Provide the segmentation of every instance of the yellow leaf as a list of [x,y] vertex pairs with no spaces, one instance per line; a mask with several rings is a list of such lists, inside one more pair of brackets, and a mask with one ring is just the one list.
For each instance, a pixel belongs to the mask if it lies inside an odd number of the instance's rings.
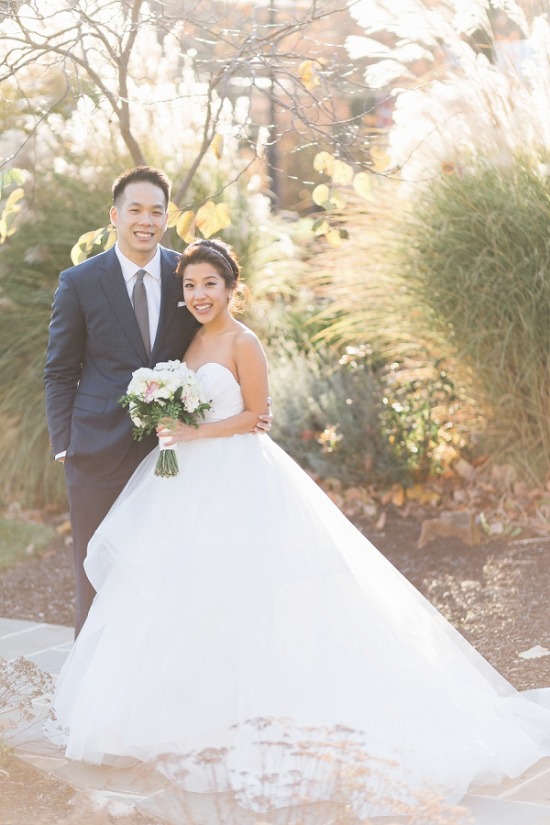
[[364,172],[357,173],[353,180],[353,185],[357,194],[361,197],[368,200],[372,198],[372,183],[370,175]]
[[314,230],[314,235],[319,236],[326,235],[330,230],[330,225],[328,221],[324,219]]
[[16,230],[14,223],[15,217],[21,210],[21,206],[18,202],[24,197],[24,190],[21,188],[16,188],[8,197],[1,216],[0,229],[0,243],[4,243],[5,239],[14,234]]
[[334,162],[333,181],[337,184],[347,184],[351,182],[353,178],[353,170],[350,165],[340,160],[336,159]]
[[167,211],[168,215],[167,227],[171,228],[175,227],[178,221],[180,214],[181,210],[179,208],[174,202],[170,201],[168,205]]
[[26,174],[22,169],[14,168],[10,170],[5,170],[0,173],[0,195],[2,190],[13,184],[20,186],[24,183]]
[[22,199],[24,195],[24,191],[23,188],[17,188],[11,192],[6,202],[5,211],[7,213],[12,212],[17,212],[21,210],[21,206],[17,202]]
[[425,490],[425,486],[419,483],[414,483],[411,487],[407,488],[406,493],[407,500],[416,501],[422,504]]
[[332,177],[334,169],[334,157],[329,153],[324,151],[317,154],[314,159],[313,164],[315,171],[327,174],[328,176]]
[[70,535],[72,531],[71,523],[68,519],[60,524],[56,528],[56,532],[60,535]]
[[229,207],[227,203],[224,202],[217,204],[216,209],[218,215],[220,219],[224,225],[220,228],[226,228],[231,225],[231,221]]
[[327,233],[326,238],[329,244],[334,247],[340,247],[343,241],[341,236],[339,230],[333,229]]
[[407,500],[414,501],[421,505],[434,506],[438,504],[441,498],[440,494],[435,490],[423,484],[417,483],[415,484],[405,490]]
[[184,211],[179,217],[176,224],[176,234],[187,244],[192,243],[195,239],[194,227],[195,215],[194,211]]
[[196,224],[205,238],[208,238],[231,225],[231,220],[229,214],[229,209],[227,203],[222,203],[216,204],[212,201],[208,201],[197,210],[196,220]]
[[73,265],[77,265],[77,264],[82,262],[87,259],[87,254],[80,248],[78,244],[75,244],[72,248],[70,254],[71,261]]
[[105,251],[110,248],[116,243],[117,237],[117,233],[115,227],[109,225],[106,230],[105,235],[105,240],[103,246],[103,248]]
[[101,239],[106,231],[106,227],[101,227],[101,228],[85,233],[81,236],[71,250],[71,259],[74,265],[87,259],[92,251],[94,246],[101,243]]
[[402,485],[398,484],[393,484],[391,490],[391,500],[394,505],[398,507],[403,507],[405,500],[405,491]]
[[376,147],[372,147],[370,150],[370,154],[373,162],[374,170],[378,172],[382,172],[386,170],[390,163],[390,158],[388,154],[384,151]]
[[346,204],[346,200],[339,192],[333,192],[330,197],[330,204],[336,208],[336,209],[340,210],[344,208]]
[[326,184],[320,184],[316,186],[312,193],[312,198],[315,204],[325,207],[329,204],[330,198],[330,190]]
[[222,158],[224,145],[224,137],[220,134],[216,134],[213,139],[211,145],[212,150],[216,158],[219,160]]
[[298,75],[305,88],[309,91],[313,90],[317,86],[321,84],[317,73],[316,67],[314,62],[310,60],[304,60],[298,68]]

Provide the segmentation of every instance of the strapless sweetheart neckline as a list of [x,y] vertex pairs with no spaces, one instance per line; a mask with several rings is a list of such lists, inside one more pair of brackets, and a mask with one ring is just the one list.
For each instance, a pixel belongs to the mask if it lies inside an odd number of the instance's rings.
[[236,377],[230,369],[224,365],[218,362],[210,361],[211,362],[206,362],[199,367],[194,371],[196,375],[199,375],[200,371],[204,369],[209,366],[215,366],[219,367],[228,373],[232,377],[236,384],[238,384]]

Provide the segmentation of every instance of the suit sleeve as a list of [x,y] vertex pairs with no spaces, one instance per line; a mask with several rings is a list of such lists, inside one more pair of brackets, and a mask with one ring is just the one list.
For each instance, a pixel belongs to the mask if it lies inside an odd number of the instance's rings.
[[52,452],[54,456],[64,451],[69,447],[71,434],[71,420],[74,398],[81,374],[85,348],[86,334],[86,326],[84,314],[74,285],[67,272],[63,272],[54,296],[45,369],[46,407]]

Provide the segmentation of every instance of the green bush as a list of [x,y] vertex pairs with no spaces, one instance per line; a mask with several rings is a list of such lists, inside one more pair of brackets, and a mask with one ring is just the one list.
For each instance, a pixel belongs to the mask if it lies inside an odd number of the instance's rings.
[[331,351],[301,350],[295,344],[286,342],[271,347],[268,353],[270,365],[269,377],[274,417],[272,436],[301,466],[319,476],[337,478],[346,484],[361,484],[387,478],[393,472],[395,463],[390,446],[383,436],[380,425],[383,391],[368,354],[360,350],[350,351],[339,360]]
[[466,428],[463,422],[463,410],[468,408],[468,400],[462,397],[461,388],[457,387],[439,359],[430,365],[427,358],[419,364],[402,362],[389,363],[384,369],[382,375],[384,389],[383,406],[380,418],[382,434],[391,449],[394,465],[394,477],[387,480],[405,483],[423,482],[446,472],[451,464],[463,451],[472,435],[473,417],[469,415]]
[[511,460],[532,476],[542,479],[550,464],[550,428],[547,424],[550,406],[550,186],[546,167],[539,158],[517,157],[512,167],[500,168],[482,162],[469,171],[442,177],[424,192],[404,228],[404,258],[408,288],[428,315],[428,320],[450,344],[455,353],[471,370],[472,390],[488,419],[490,444],[495,458]]
[[82,232],[106,224],[110,202],[109,188],[112,177],[107,169],[103,180],[97,180],[94,187],[84,181],[58,175],[40,176],[26,194],[28,209],[26,219],[2,248],[0,271],[0,423],[0,450],[3,462],[1,496],[4,501],[16,499],[29,506],[64,502],[64,482],[62,468],[51,460],[45,412],[43,373],[52,300],[60,271],[71,265],[70,250]]

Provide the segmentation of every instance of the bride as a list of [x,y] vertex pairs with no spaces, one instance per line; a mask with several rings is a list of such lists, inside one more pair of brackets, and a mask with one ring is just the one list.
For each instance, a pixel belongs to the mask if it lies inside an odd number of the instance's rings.
[[[239,266],[233,249],[217,239],[188,245],[178,266],[186,306],[202,325],[186,354],[186,364],[195,371],[211,407],[199,428],[165,420],[158,431],[177,445],[180,476],[166,479],[155,476],[156,452],[144,460],[90,542],[85,570],[98,596],[62,671],[53,700],[68,758],[99,763],[123,756],[179,768],[179,782],[192,791],[216,790],[233,789],[242,806],[261,811],[283,806],[296,799],[331,799],[337,795],[336,765],[347,748],[356,769],[361,757],[372,760],[353,789],[353,806],[361,813],[394,813],[423,790],[433,787],[452,803],[459,800],[472,782],[514,777],[550,752],[550,703],[546,691],[519,693],[480,656],[338,510],[306,473],[266,435],[251,434],[268,394],[267,362],[257,337],[231,314],[230,303],[239,278]],[[375,801],[382,777],[385,802]]]

